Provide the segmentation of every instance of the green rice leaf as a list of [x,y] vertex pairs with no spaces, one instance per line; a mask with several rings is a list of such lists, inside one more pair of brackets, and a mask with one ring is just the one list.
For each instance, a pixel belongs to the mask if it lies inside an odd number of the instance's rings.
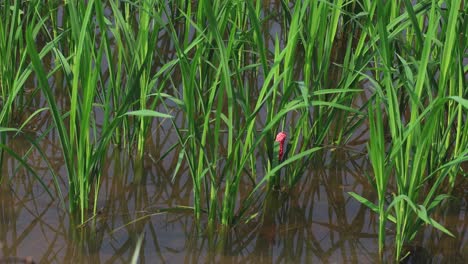
[[142,110],[131,111],[124,114],[125,115],[135,116],[144,117],[151,117],[166,118],[170,118],[170,119],[174,118],[173,116],[155,111],[151,110],[144,109]]

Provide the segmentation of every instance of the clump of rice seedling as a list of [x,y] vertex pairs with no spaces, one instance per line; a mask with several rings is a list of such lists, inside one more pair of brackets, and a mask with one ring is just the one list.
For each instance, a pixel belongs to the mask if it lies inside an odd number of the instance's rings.
[[[369,146],[369,156],[373,165],[374,177],[372,181],[377,191],[379,200],[377,207],[365,199],[353,193],[354,197],[368,206],[379,214],[379,252],[383,256],[387,219],[395,223],[395,260],[399,261],[405,256],[403,250],[404,245],[410,243],[424,224],[428,224],[449,235],[452,233],[430,217],[430,213],[448,196],[442,193],[443,182],[453,182],[459,171],[459,164],[468,159],[466,147],[462,134],[465,129],[461,118],[468,108],[467,100],[462,98],[464,92],[460,89],[465,82],[461,74],[463,70],[461,55],[465,48],[458,46],[454,40],[458,28],[461,24],[459,11],[460,1],[451,2],[446,12],[441,12],[440,5],[433,0],[430,5],[413,5],[405,0],[406,11],[398,16],[398,4],[384,5],[384,3],[377,4],[377,31],[369,30],[370,34],[374,34],[372,44],[376,51],[375,60],[374,77],[368,76],[375,88],[375,105],[368,109],[371,132]],[[405,30],[415,33],[417,45],[401,49],[403,53],[410,52],[410,57],[400,53],[398,40]],[[384,141],[384,120],[379,112],[383,109],[386,115],[391,139],[388,143]],[[396,190],[388,204],[387,200],[390,182],[396,183]],[[429,16],[423,37],[423,30],[419,22],[424,16]],[[438,26],[443,20],[445,29],[441,31]],[[439,78],[434,78],[436,72],[440,72]],[[460,143],[465,146],[462,152]],[[437,43],[444,43],[440,47]]]

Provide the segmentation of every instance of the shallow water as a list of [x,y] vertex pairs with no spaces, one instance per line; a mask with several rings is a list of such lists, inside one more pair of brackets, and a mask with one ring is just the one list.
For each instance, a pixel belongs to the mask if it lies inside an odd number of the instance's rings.
[[[18,163],[9,156],[4,163],[2,175],[9,175],[9,180],[3,180],[0,196],[0,264],[15,260],[21,264],[28,256],[37,263],[129,263],[140,235],[144,235],[140,257],[141,263],[204,263],[208,262],[221,263],[377,263],[377,215],[347,195],[349,191],[354,191],[374,201],[375,195],[365,176],[369,169],[369,164],[364,155],[360,153],[361,145],[354,146],[354,151],[338,149],[325,151],[313,162],[297,187],[291,190],[275,192],[266,197],[267,202],[254,210],[263,212],[246,224],[238,224],[223,236],[219,231],[212,234],[197,232],[190,210],[175,207],[191,205],[192,193],[191,179],[184,166],[172,182],[172,171],[177,161],[176,153],[170,155],[161,162],[157,162],[156,151],[170,145],[170,140],[160,140],[154,136],[142,167],[135,164],[127,155],[116,148],[109,150],[107,162],[104,167],[99,202],[100,212],[84,226],[78,226],[62,207],[57,199],[52,199],[37,182],[32,175],[23,168],[17,169]],[[434,263],[463,263],[468,259],[467,252],[466,187],[460,186],[462,200],[451,203],[439,210],[435,217],[455,234],[457,238],[451,238],[429,228],[423,231],[416,245],[423,252],[429,254]],[[34,169],[46,185],[52,186],[51,177],[37,152],[33,151],[29,157]],[[53,155],[57,147],[53,141],[46,141],[42,144],[50,144],[48,153],[57,171],[63,171],[63,164],[59,155]],[[26,151],[26,142],[21,137],[9,140],[9,145],[20,153]],[[63,172],[60,185],[66,191],[66,178]],[[391,226],[389,226],[389,241],[391,246]]]

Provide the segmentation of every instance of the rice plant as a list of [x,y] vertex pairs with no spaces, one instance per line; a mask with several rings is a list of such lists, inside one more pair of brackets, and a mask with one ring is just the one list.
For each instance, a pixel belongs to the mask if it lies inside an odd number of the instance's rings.
[[[47,113],[53,118],[53,127],[47,128],[39,138],[29,140],[34,148],[48,131],[57,131],[67,172],[69,208],[83,224],[95,214],[102,166],[109,143],[114,143],[129,153],[136,152],[137,160],[144,161],[146,141],[153,131],[155,122],[169,121],[178,140],[168,151],[177,149],[181,152],[173,176],[186,162],[193,185],[193,208],[196,225],[201,229],[205,220],[212,235],[219,223],[223,231],[259,216],[255,209],[262,207],[266,215],[271,196],[286,194],[295,187],[319,150],[341,150],[360,127],[369,124],[368,154],[374,176],[369,178],[377,193],[378,201],[374,204],[355,193],[350,194],[379,214],[379,248],[381,259],[385,258],[387,229],[393,221],[396,262],[405,257],[404,246],[413,240],[424,224],[429,224],[447,234],[452,233],[429,216],[444,201],[463,173],[459,165],[468,159],[467,90],[467,5],[462,1],[376,1],[360,0],[246,1],[188,1],[168,0],[110,1],[92,0],[55,2],[27,1],[0,1],[0,67],[0,149],[15,157],[30,171],[26,156],[22,157],[8,148],[7,133],[19,133],[32,116]],[[25,83],[29,80],[38,85],[31,92],[47,101],[47,105],[22,122],[12,122],[13,114],[27,106]],[[181,112],[182,119],[172,119],[171,111]],[[66,104],[60,103],[57,93],[64,95]],[[163,42],[169,47],[166,55],[161,47]],[[142,182],[138,175],[134,182]]]
[[[289,16],[284,43],[280,43],[279,36],[275,37],[271,49],[264,45],[269,41],[263,36],[262,25],[266,20],[261,14],[262,7],[260,2],[253,4],[247,1],[232,3],[200,1],[194,10],[187,6],[181,17],[187,27],[182,33],[194,32],[188,41],[186,35],[179,36],[174,23],[168,24],[178,56],[178,65],[182,78],[181,97],[187,122],[180,127],[174,122],[194,184],[194,202],[195,218],[200,220],[203,211],[207,211],[209,226],[213,227],[216,222],[227,228],[252,217],[249,211],[265,184],[282,185],[286,188],[292,188],[304,170],[304,165],[321,146],[313,147],[312,143],[315,135],[313,127],[321,127],[319,145],[327,138],[334,113],[339,111],[361,113],[349,107],[351,95],[361,90],[348,87],[354,83],[352,77],[339,88],[329,87],[330,83],[322,83],[319,79],[313,84],[309,81],[297,81],[294,71],[297,66],[294,58],[304,47],[299,43],[306,43],[304,22],[310,17],[310,1],[298,2],[292,11],[287,8],[280,11]],[[278,162],[278,150],[274,150],[275,134],[286,129],[290,134],[288,155]],[[327,5],[322,7],[326,16],[338,20],[341,6]],[[250,183],[250,197],[239,203],[239,189],[246,180]],[[242,80],[249,74],[264,80],[260,87],[256,88]],[[327,117],[320,120],[311,120],[310,111],[316,107]],[[330,32],[330,41],[326,48],[330,55],[335,32]],[[325,65],[318,75],[326,80],[327,70]],[[317,84],[327,86],[323,91],[313,91]],[[258,170],[258,155],[262,156],[262,171]],[[280,179],[280,171],[284,167],[291,167]],[[226,149],[222,149],[220,141],[225,142]],[[331,26],[336,30],[338,21]],[[303,72],[311,70],[308,65]],[[358,73],[352,76],[357,81]],[[237,32],[246,32],[241,35]]]
[[[93,33],[96,26],[91,18],[95,12],[102,16],[103,7],[101,1],[91,1],[86,5],[82,4],[68,3],[66,7],[70,18],[67,22],[71,28],[68,46],[69,56],[58,49],[54,50],[66,76],[67,86],[70,99],[70,109],[59,109],[53,94],[53,90],[48,81],[48,75],[41,61],[34,42],[32,28],[27,27],[27,46],[29,55],[41,88],[47,100],[56,126],[58,131],[69,179],[69,200],[70,212],[80,212],[80,221],[84,222],[87,216],[86,211],[90,203],[90,195],[93,187],[97,191],[99,187],[100,167],[105,153],[114,131],[124,117],[129,116],[135,116],[142,119],[149,116],[154,117],[171,117],[142,107],[139,111],[128,111],[134,102],[133,97],[136,88],[127,89],[121,102],[114,102],[116,107],[109,110],[111,97],[105,88],[101,89],[105,84],[102,79],[101,70],[101,64],[104,60],[104,52],[107,52],[107,65],[111,65],[110,48],[106,34],[102,34],[100,38]],[[105,93],[99,97],[105,99],[101,106],[108,119],[102,124],[99,132],[94,115],[99,90]],[[98,24],[107,33],[107,26],[104,22],[105,18],[101,17]],[[127,85],[131,87],[135,84],[138,78],[131,78]],[[65,110],[70,121],[67,127],[64,121]],[[96,210],[97,193],[93,201],[94,214]],[[119,77],[120,75],[113,72],[111,77]],[[98,50],[94,50],[97,44],[102,44]],[[117,80],[113,80],[110,84],[115,84]],[[108,90],[117,89],[111,86]]]
[[[459,165],[468,159],[466,148],[465,141],[461,139],[466,127],[462,118],[467,114],[466,88],[465,80],[463,76],[462,55],[466,50],[462,40],[458,44],[454,40],[457,29],[461,29],[464,22],[461,17],[459,1],[453,1],[444,10],[437,1],[422,3],[415,13],[413,5],[405,1],[406,12],[399,14],[390,10],[399,10],[393,5],[377,4],[378,20],[374,45],[376,52],[374,73],[371,79],[376,89],[374,106],[369,108],[370,136],[369,153],[374,173],[374,183],[379,197],[378,206],[355,194],[352,195],[379,213],[379,250],[382,257],[385,240],[385,228],[387,219],[395,223],[395,260],[399,261],[404,258],[403,246],[413,240],[423,224],[429,224],[451,236],[451,232],[431,218],[430,213],[447,197],[442,191],[449,192],[451,188],[443,188],[444,185],[452,186],[460,172]],[[404,41],[406,29],[414,33],[416,45],[409,45]],[[390,129],[390,141],[386,144],[384,126]],[[397,185],[389,200],[390,182]],[[422,28],[421,17],[427,17],[427,27]],[[383,107],[387,118],[385,122],[380,112]],[[443,29],[437,26],[443,21]]]
[[[42,23],[34,12],[34,8],[27,8],[18,1],[14,2],[6,1],[0,4],[2,19],[0,21],[0,56],[2,60],[0,67],[0,128],[6,128],[11,126],[13,122],[20,123],[22,122],[21,118],[14,118],[15,115],[19,117],[25,107],[24,96],[25,90],[23,87],[31,73],[31,69],[28,65],[26,58],[26,49],[24,43],[25,36],[22,30],[28,20],[37,25],[34,30],[36,32],[41,28]],[[6,144],[6,130],[0,133],[0,144]],[[3,163],[3,148],[0,149],[0,167]],[[43,57],[50,49],[44,48],[42,55]]]

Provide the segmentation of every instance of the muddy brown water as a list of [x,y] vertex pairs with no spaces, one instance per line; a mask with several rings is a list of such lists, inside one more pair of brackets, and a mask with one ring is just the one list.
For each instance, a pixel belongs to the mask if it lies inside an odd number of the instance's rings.
[[[0,201],[0,263],[79,263],[129,263],[140,235],[144,234],[139,263],[376,263],[378,259],[377,252],[377,215],[350,197],[347,192],[354,191],[374,201],[376,197],[365,176],[370,167],[365,155],[361,154],[362,144],[354,145],[354,151],[335,149],[320,153],[321,157],[311,163],[308,170],[297,187],[285,193],[279,192],[267,211],[245,224],[238,225],[223,237],[218,233],[210,235],[197,231],[192,214],[185,209],[166,211],[163,209],[191,205],[192,193],[191,179],[184,166],[172,182],[172,173],[177,160],[177,153],[172,154],[160,162],[154,162],[160,150],[171,146],[171,139],[159,134],[149,143],[143,166],[137,165],[128,155],[116,148],[109,149],[104,170],[98,204],[100,209],[93,225],[78,226],[61,206],[58,200],[50,197],[29,172],[19,166],[17,161],[7,156],[1,174],[7,176],[1,184]],[[456,238],[449,237],[429,227],[423,230],[414,245],[414,251],[433,263],[465,263],[467,259],[467,246],[466,193],[459,199],[444,206],[433,216],[455,234]],[[59,145],[53,137],[42,142],[52,164],[60,174],[62,191],[67,185],[63,161],[57,152]],[[53,190],[50,173],[38,153],[32,151],[29,157],[32,166],[44,182]],[[29,147],[24,138],[19,137],[8,140],[10,145],[19,153],[25,153]],[[388,242],[392,244],[392,228],[390,224]],[[258,211],[264,210],[259,206]]]

